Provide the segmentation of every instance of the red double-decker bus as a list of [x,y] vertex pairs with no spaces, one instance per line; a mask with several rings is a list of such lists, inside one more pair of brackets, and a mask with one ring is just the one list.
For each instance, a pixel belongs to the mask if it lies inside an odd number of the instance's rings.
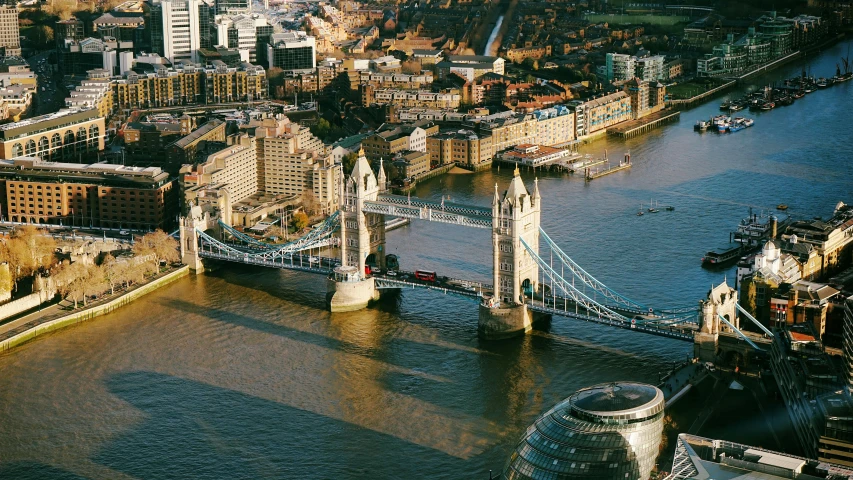
[[435,282],[437,278],[436,272],[432,271],[426,271],[416,270],[414,274],[416,278],[422,281]]

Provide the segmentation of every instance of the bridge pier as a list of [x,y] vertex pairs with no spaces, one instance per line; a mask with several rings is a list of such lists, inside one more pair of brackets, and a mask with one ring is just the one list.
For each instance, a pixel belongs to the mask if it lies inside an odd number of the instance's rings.
[[524,335],[532,329],[533,319],[533,312],[529,311],[526,304],[494,307],[490,307],[486,305],[480,304],[479,308],[478,329],[478,336],[483,339],[490,340],[499,340]]
[[358,268],[353,266],[341,266],[336,268],[333,274],[327,279],[327,300],[331,312],[344,312],[360,310],[367,307],[369,303],[379,299],[379,292],[375,287],[375,279],[371,277],[363,278],[359,275]]

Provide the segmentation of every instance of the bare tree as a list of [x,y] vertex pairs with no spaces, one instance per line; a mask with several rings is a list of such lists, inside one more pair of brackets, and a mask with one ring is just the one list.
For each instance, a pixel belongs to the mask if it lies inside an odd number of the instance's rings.
[[75,310],[78,306],[78,302],[82,299],[85,304],[85,297],[86,291],[85,282],[85,278],[89,273],[85,265],[78,262],[68,264],[63,264],[56,269],[53,277],[57,285],[57,289],[64,298],[69,298],[73,300]]
[[147,234],[134,244],[133,249],[134,253],[138,256],[142,256],[151,255],[154,261],[155,268],[159,268],[160,263],[163,261],[170,263],[174,263],[180,260],[180,257],[178,249],[179,245],[176,240],[161,230],[157,230]]
[[115,286],[120,283],[122,266],[112,255],[108,253],[101,263],[100,268],[103,279],[109,287],[110,293],[111,295],[115,293]]
[[30,258],[27,263],[33,267],[33,270],[48,270],[55,262],[55,258],[54,253],[56,249],[56,242],[52,237],[41,232],[33,226],[28,225],[18,228],[16,228],[12,235],[12,243],[19,242],[23,243]]
[[84,295],[84,305],[87,305],[87,298],[92,297],[97,297],[104,293],[108,287],[101,269],[93,265],[87,265],[86,268],[85,275],[82,279],[82,287]]
[[0,264],[0,293],[6,293],[11,291],[13,286],[13,278],[8,263],[3,263],[5,264]]
[[319,203],[317,199],[312,190],[307,188],[303,190],[301,198],[302,207],[306,214],[310,217],[315,215],[318,213]]

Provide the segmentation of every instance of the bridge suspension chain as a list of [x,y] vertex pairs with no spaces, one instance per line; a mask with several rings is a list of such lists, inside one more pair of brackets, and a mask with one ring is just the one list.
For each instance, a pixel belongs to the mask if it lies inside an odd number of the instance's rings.
[[281,245],[268,245],[272,248],[253,252],[248,252],[222,242],[203,232],[198,231],[199,242],[202,246],[207,245],[218,250],[240,258],[266,259],[270,260],[285,257],[289,257],[298,252],[310,249],[331,245],[334,241],[332,235],[340,225],[337,211],[306,235],[297,240]]
[[684,318],[684,314],[691,314],[698,310],[697,305],[668,308],[651,309],[644,304],[633,300],[608,287],[585,270],[565,253],[540,226],[539,231],[552,253],[556,255],[564,267],[568,269],[574,277],[581,281],[586,286],[591,288],[594,292],[613,302],[610,307],[643,314],[653,314],[661,316],[665,319],[675,315],[679,318]]
[[586,311],[600,318],[604,318],[625,324],[630,324],[631,320],[626,317],[595,301],[564,278],[557,272],[543,259],[521,238],[521,243],[552,283],[552,293],[555,286],[560,289],[567,298]]

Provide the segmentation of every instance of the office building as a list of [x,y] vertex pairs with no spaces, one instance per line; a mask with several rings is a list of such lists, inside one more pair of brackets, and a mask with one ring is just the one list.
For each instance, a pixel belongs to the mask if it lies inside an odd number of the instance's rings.
[[215,14],[220,15],[246,13],[251,10],[251,0],[215,0]]
[[361,144],[367,158],[371,161],[377,161],[382,158],[389,159],[396,153],[404,150],[417,151],[427,151],[427,134],[422,128],[403,125],[384,124],[378,128],[374,134],[364,139]]
[[225,142],[226,138],[225,129],[226,125],[224,121],[218,119],[214,119],[205,123],[188,135],[173,142],[165,147],[165,155],[161,157],[161,165],[169,171],[177,173],[181,166],[185,164],[193,163],[197,156],[197,150],[207,142]]
[[526,480],[550,478],[584,478],[602,480],[648,480],[658,454],[663,431],[664,395],[659,389],[651,385],[631,382],[614,382],[581,389],[553,407],[530,426],[516,446],[500,478],[504,480]]
[[307,127],[292,123],[285,117],[280,119],[268,118],[251,122],[248,127],[251,132],[252,128],[258,143],[258,157],[257,170],[259,189],[268,195],[279,195],[292,198],[301,198],[308,193],[312,194],[322,212],[328,213],[338,207],[338,183],[342,176],[341,164],[334,162],[333,157],[326,154],[323,143],[311,133]]
[[[266,18],[260,15],[240,14],[242,15],[216,15],[214,26],[216,30],[216,46],[227,48],[236,49],[243,55],[243,60],[252,63],[257,62],[257,58],[259,42],[259,32],[263,33],[273,26],[268,25]],[[267,42],[263,42],[262,47],[265,51]]]
[[160,25],[152,25],[152,47],[157,53],[173,62],[184,60],[194,60],[197,51],[200,47],[200,10],[202,2],[198,0],[163,0],[152,8],[152,22]]
[[156,167],[144,168],[102,163],[86,164],[48,162],[35,157],[18,157],[12,159],[0,160],[0,200],[5,217],[12,221],[36,224],[55,224],[110,228],[128,228],[141,230],[168,229],[174,225],[177,203],[175,182],[167,173]]
[[75,17],[71,17],[70,19],[57,21],[54,26],[54,37],[57,47],[61,48],[65,43],[67,41],[78,41],[85,38],[84,27],[83,22]]
[[631,99],[626,92],[617,92],[585,101],[576,101],[568,102],[567,106],[575,112],[575,119],[576,138],[580,139],[589,135],[604,131],[608,127],[633,118]]
[[267,56],[269,68],[279,68],[286,71],[293,70],[297,70],[312,69],[316,68],[316,45],[314,37],[308,35],[303,32],[292,31],[284,33],[271,35],[267,47]]
[[665,68],[665,57],[661,55],[654,55],[637,58],[636,63],[636,77],[646,82],[657,82],[668,78],[669,72]]
[[155,72],[143,74],[128,72],[123,77],[111,79],[116,112],[126,116],[134,109],[158,107],[164,106],[260,100],[267,97],[267,84],[266,73],[262,67],[245,63],[236,68],[230,67],[220,60],[213,60],[210,65],[202,66],[189,63],[172,68],[166,68],[158,65]]
[[20,34],[18,18],[18,10],[14,4],[8,4],[4,5],[0,5],[0,48],[5,49],[5,56],[21,56],[20,39]]
[[431,162],[429,153],[424,151],[410,151],[404,150],[396,153],[392,160],[392,164],[398,170],[400,177],[410,180],[418,176],[430,171]]
[[853,478],[853,469],[830,461],[810,459],[741,444],[723,440],[716,440],[683,433],[678,435],[671,473],[663,480],[704,480],[717,479],[740,480],[773,480],[796,479],[821,480],[839,480]]
[[842,269],[844,265],[849,265],[853,254],[853,206],[839,202],[836,207],[831,218],[827,220],[801,220],[791,223],[782,234],[780,238],[795,245],[810,245],[820,260],[818,272],[803,272],[803,278],[813,279],[817,277],[828,276]]
[[105,125],[104,118],[98,115],[97,110],[78,110],[64,109],[57,112],[30,118],[21,121],[0,126],[0,158],[7,159],[24,156],[35,156],[53,159],[58,158],[79,159],[85,154],[93,153],[104,149]]
[[99,69],[87,71],[87,78],[82,80],[69,94],[65,101],[66,107],[72,109],[85,110],[92,109],[96,110],[99,116],[107,118],[112,114],[113,108],[113,94],[109,79],[111,73],[106,70]]
[[133,42],[109,39],[86,38],[78,41],[67,41],[58,51],[60,58],[60,65],[62,73],[66,75],[81,75],[95,69],[103,69],[108,71],[110,76],[124,74],[131,66],[126,64],[123,72],[120,63],[120,56],[122,52],[132,53],[134,47]]

